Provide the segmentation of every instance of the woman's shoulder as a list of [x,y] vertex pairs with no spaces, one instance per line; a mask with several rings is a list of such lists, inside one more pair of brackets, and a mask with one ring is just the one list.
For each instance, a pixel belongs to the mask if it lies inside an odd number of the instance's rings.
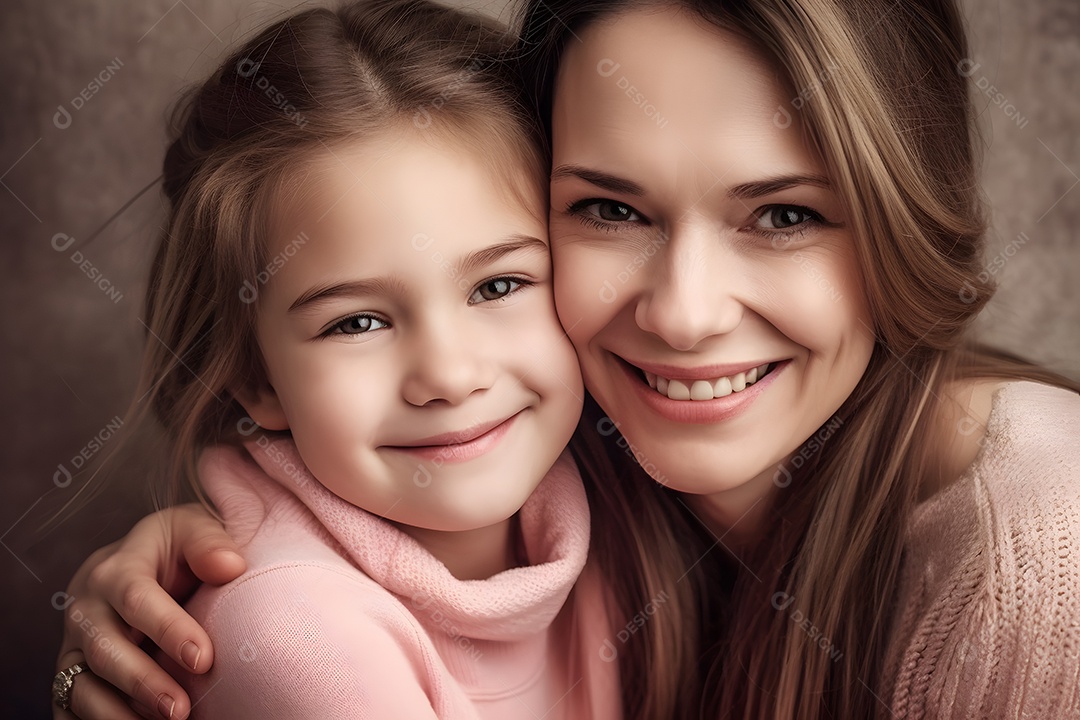
[[927,506],[948,497],[954,486],[962,486],[977,478],[999,502],[1034,494],[1046,485],[1061,485],[1066,492],[1080,493],[1080,482],[1058,482],[1068,476],[1076,480],[1080,467],[1080,395],[1071,390],[1030,381],[1004,381],[992,379],[959,381],[946,389],[938,422],[939,435],[943,441],[936,465],[940,470],[924,480],[921,496]]
[[[957,472],[960,477],[917,505],[909,523],[908,543],[910,554],[926,562],[943,553],[937,564],[954,565],[970,554],[1000,556],[1004,548],[1057,555],[1060,551],[1052,537],[1065,532],[1080,544],[1080,393],[1031,381],[980,383],[965,398],[964,412],[951,419],[959,435],[971,437],[974,448],[966,447],[961,455],[966,464]],[[1080,548],[1069,554],[1080,565]]]
[[1001,383],[994,390],[991,410],[979,452],[964,479],[977,478],[992,502],[1009,517],[1018,521],[1031,517],[1031,510],[1035,508],[1057,515],[1067,515],[1075,523],[1080,523],[1080,404],[1080,395],[1070,390],[1029,381]]
[[1080,421],[1080,396],[1070,391],[1033,382],[1007,382],[992,387],[992,403],[976,457],[961,478],[917,507],[908,528],[905,561],[898,590],[890,671],[895,680],[893,709],[905,713],[919,707],[931,716],[952,717],[949,711],[1019,716],[1022,710],[1044,718],[1080,713],[1080,539],[1080,445],[1075,438]]

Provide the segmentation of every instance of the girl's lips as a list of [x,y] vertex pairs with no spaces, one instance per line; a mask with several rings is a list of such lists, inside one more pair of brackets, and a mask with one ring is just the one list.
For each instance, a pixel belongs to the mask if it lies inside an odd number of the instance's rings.
[[[616,356],[619,365],[635,393],[648,408],[664,418],[674,422],[693,424],[709,424],[724,421],[745,412],[756,399],[762,395],[791,362],[786,360],[774,363],[771,371],[744,390],[709,400],[673,400],[652,388],[641,375],[643,371]],[[715,368],[706,368],[701,372],[712,372]]]
[[507,434],[520,412],[507,419],[474,427],[467,430],[448,433],[420,440],[414,445],[384,446],[385,448],[414,455],[429,461],[452,462],[463,462],[477,458],[488,452]]

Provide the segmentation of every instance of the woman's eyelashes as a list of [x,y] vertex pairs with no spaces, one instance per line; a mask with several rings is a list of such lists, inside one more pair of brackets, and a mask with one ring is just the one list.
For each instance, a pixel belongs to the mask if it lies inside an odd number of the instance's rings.
[[[790,241],[810,230],[821,227],[836,227],[835,223],[828,222],[818,211],[806,206],[795,204],[769,204],[755,210],[751,222],[743,228],[770,238],[782,237]],[[635,225],[650,225],[649,221],[637,210],[628,204],[613,200],[598,198],[587,198],[570,204],[565,212],[586,225],[602,231],[613,232]]]
[[619,225],[634,223],[648,224],[643,215],[630,205],[612,200],[599,198],[589,198],[571,203],[567,208],[566,213],[575,217],[585,224],[596,229],[609,231],[619,229]]
[[752,223],[746,229],[770,239],[783,238],[785,242],[789,242],[809,231],[823,227],[835,227],[834,223],[829,222],[819,213],[811,208],[793,204],[774,204],[761,207],[755,212]]

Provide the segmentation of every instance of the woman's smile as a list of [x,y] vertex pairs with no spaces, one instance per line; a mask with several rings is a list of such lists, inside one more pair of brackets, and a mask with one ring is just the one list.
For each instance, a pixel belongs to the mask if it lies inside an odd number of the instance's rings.
[[[639,370],[627,363],[622,363],[625,375],[646,407],[668,420],[678,423],[704,424],[717,423],[737,416],[750,409],[752,405],[775,381],[786,366],[786,361],[779,363],[765,363],[737,373],[712,378],[697,371],[684,370],[677,373],[684,379],[674,379]],[[689,379],[686,375],[694,375],[699,379]]]

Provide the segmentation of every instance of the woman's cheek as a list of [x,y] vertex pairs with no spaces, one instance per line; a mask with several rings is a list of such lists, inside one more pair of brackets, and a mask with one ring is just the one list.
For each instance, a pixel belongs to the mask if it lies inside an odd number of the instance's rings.
[[831,355],[839,351],[845,339],[865,338],[872,342],[872,327],[860,276],[856,270],[854,260],[841,251],[831,247],[814,247],[807,249],[792,251],[774,273],[774,287],[787,288],[777,296],[784,306],[769,313],[784,334],[804,347]]

